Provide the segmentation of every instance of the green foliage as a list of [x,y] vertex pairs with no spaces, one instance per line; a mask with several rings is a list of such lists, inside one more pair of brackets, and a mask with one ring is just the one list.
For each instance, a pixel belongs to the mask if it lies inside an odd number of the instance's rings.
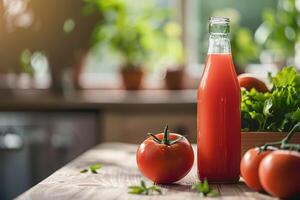
[[92,165],[88,168],[90,169],[92,173],[99,173],[96,171],[102,168],[102,165],[97,163],[97,164]]
[[243,87],[241,91],[242,93],[241,111],[242,119],[242,127],[244,131],[287,131],[291,129],[296,123],[300,121],[300,74],[292,67],[286,67],[274,77],[270,77],[273,87],[271,91],[263,94],[253,89],[250,91],[246,91]]
[[259,53],[259,49],[253,38],[253,34],[249,28],[244,27],[240,26],[240,14],[237,10],[230,8],[224,8],[226,9],[219,10],[214,12],[213,15],[218,16],[226,16],[230,18],[231,46],[232,53],[234,61],[236,67],[241,69],[245,68],[248,63],[249,65],[249,62],[257,60]]
[[263,22],[260,26],[257,31],[258,41],[263,44],[264,48],[268,49],[271,52],[276,56],[284,58],[294,57],[295,53],[295,44],[300,40],[299,17],[300,12],[299,8],[297,9],[295,0],[279,0],[278,3],[277,9],[267,9],[264,11],[262,16]]
[[75,23],[74,19],[70,18],[69,18],[67,19],[66,19],[63,25],[63,30],[66,35],[70,34],[74,29],[76,24]]
[[258,52],[259,54],[258,48],[254,41],[253,37],[253,33],[248,28],[242,27],[237,27],[233,29],[232,30],[232,41],[231,39],[232,52],[235,64],[238,65],[235,67],[245,68],[248,63],[258,58]]
[[203,182],[201,181],[197,183],[193,184],[192,189],[194,189],[203,196],[214,197],[214,196],[218,196],[220,194],[217,191],[212,189],[209,185],[207,180],[206,178]]
[[79,172],[81,173],[87,173],[88,171],[88,169],[84,169]]
[[102,165],[98,163],[94,164],[90,166],[89,167],[88,169],[84,169],[79,172],[82,173],[86,173],[90,170],[92,173],[97,174],[98,173],[97,169],[98,170],[102,168]]
[[[92,37],[93,45],[98,47],[98,45],[107,47],[113,53],[119,55],[123,62],[123,66],[128,67],[138,67],[142,65],[148,64],[162,56],[170,56],[178,60],[180,60],[182,56],[182,48],[180,38],[181,29],[177,24],[171,23],[168,19],[170,12],[164,9],[158,8],[153,4],[147,3],[140,4],[134,1],[116,0],[102,1],[104,0],[85,0],[86,4],[82,11],[84,15],[98,14],[100,16],[100,20],[94,29]],[[128,5],[131,3],[139,4],[137,6]]]
[[21,68],[22,72],[29,74],[31,76],[33,76],[35,71],[34,70],[31,63],[32,53],[30,50],[26,49],[24,50],[23,50],[20,56],[20,60]]
[[159,193],[157,194],[162,194],[160,187],[153,185],[149,187],[147,187],[145,181],[143,180],[142,179],[140,185],[129,186],[128,189],[129,189],[128,193],[130,194],[145,195],[149,195],[153,193],[154,192]]

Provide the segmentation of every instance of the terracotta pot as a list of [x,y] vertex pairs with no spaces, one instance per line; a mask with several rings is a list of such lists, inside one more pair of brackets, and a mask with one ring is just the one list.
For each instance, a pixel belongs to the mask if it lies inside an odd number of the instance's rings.
[[142,69],[140,68],[122,68],[121,72],[123,83],[124,88],[127,90],[138,90],[141,88],[144,75],[144,73]]
[[80,81],[80,77],[82,73],[84,66],[85,63],[87,58],[88,52],[88,50],[83,50],[76,52],[74,57],[74,62],[72,70],[73,70],[72,72],[73,84],[75,89],[81,89]]
[[[242,155],[249,149],[253,147],[260,146],[261,146],[268,142],[273,142],[282,140],[287,134],[288,133],[274,132],[242,132],[241,142],[242,146]],[[293,137],[290,142],[293,143],[300,143],[300,133],[296,133]]]
[[178,69],[168,69],[166,72],[165,80],[166,88],[169,90],[179,90],[183,88],[184,78],[184,69],[182,68]]

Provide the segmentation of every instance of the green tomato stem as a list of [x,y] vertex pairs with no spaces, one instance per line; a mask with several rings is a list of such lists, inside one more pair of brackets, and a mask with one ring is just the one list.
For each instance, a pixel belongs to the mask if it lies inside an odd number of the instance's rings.
[[163,138],[162,143],[166,145],[170,145],[169,134],[170,133],[168,129],[168,125],[167,124],[164,130],[164,134]]
[[152,137],[154,141],[158,143],[162,143],[162,141],[157,137],[153,134],[152,133],[148,133],[148,135]]
[[300,151],[300,144],[284,144],[280,147],[283,149],[291,150]]
[[286,137],[282,140],[282,143],[286,143],[285,144],[289,142],[296,132],[295,132],[298,127],[300,127],[300,122],[299,122],[295,125],[294,126],[290,131]]
[[280,148],[283,149],[293,149],[291,150],[295,149],[299,151],[299,146],[298,144],[294,145],[296,144],[288,144],[288,143],[294,135],[296,132],[296,130],[299,126],[300,128],[300,122],[298,122],[298,123],[294,125],[294,126],[290,131],[287,136],[282,139],[282,140],[274,142],[268,143],[267,143],[260,148],[261,151],[266,151],[269,146],[278,145],[280,145]]
[[263,148],[259,149],[262,151],[266,151],[267,150],[269,146],[277,145],[281,145],[282,143],[282,141],[276,141],[278,142],[273,142],[267,143],[261,147]]
[[177,136],[177,138],[173,140],[170,140],[169,136],[170,134],[170,132],[168,128],[168,126],[167,124],[164,130],[163,137],[163,139],[161,140],[153,134],[152,133],[148,133],[148,135],[152,137],[153,141],[154,141],[159,144],[171,145],[174,144],[185,137],[181,136]]

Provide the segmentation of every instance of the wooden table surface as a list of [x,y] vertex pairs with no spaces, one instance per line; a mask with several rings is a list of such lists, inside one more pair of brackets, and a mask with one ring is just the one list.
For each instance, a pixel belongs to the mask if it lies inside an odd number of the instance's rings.
[[[93,148],[66,165],[44,180],[21,195],[16,198],[20,200],[63,199],[86,199],[90,200],[97,199],[103,200],[118,199],[128,199],[133,200],[137,199],[158,200],[181,200],[198,199],[201,197],[191,189],[191,185],[197,181],[196,169],[195,165],[189,174],[183,179],[176,184],[168,185],[161,185],[163,194],[159,195],[144,196],[128,194],[128,186],[139,184],[141,179],[144,179],[137,168],[135,158],[135,152],[138,145],[133,145],[121,143],[104,143]],[[206,198],[204,199],[226,199],[230,200],[241,199],[251,200],[258,199],[275,199],[267,195],[251,191],[243,182],[236,184],[217,184],[211,186],[219,191],[220,197]],[[103,165],[98,174],[86,173],[80,173],[81,170],[96,163],[100,163]],[[147,184],[152,184],[150,181],[146,180]]]

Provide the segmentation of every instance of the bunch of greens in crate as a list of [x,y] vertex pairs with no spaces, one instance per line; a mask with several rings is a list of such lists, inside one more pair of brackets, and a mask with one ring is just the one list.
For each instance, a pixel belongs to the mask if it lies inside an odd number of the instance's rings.
[[284,67],[274,78],[269,74],[269,78],[273,86],[271,91],[266,93],[261,93],[253,89],[251,91],[247,91],[242,88],[242,100],[241,107],[242,123],[242,127],[243,131],[277,131],[281,132],[290,130],[296,123],[300,121],[300,75],[295,68],[291,67]]

